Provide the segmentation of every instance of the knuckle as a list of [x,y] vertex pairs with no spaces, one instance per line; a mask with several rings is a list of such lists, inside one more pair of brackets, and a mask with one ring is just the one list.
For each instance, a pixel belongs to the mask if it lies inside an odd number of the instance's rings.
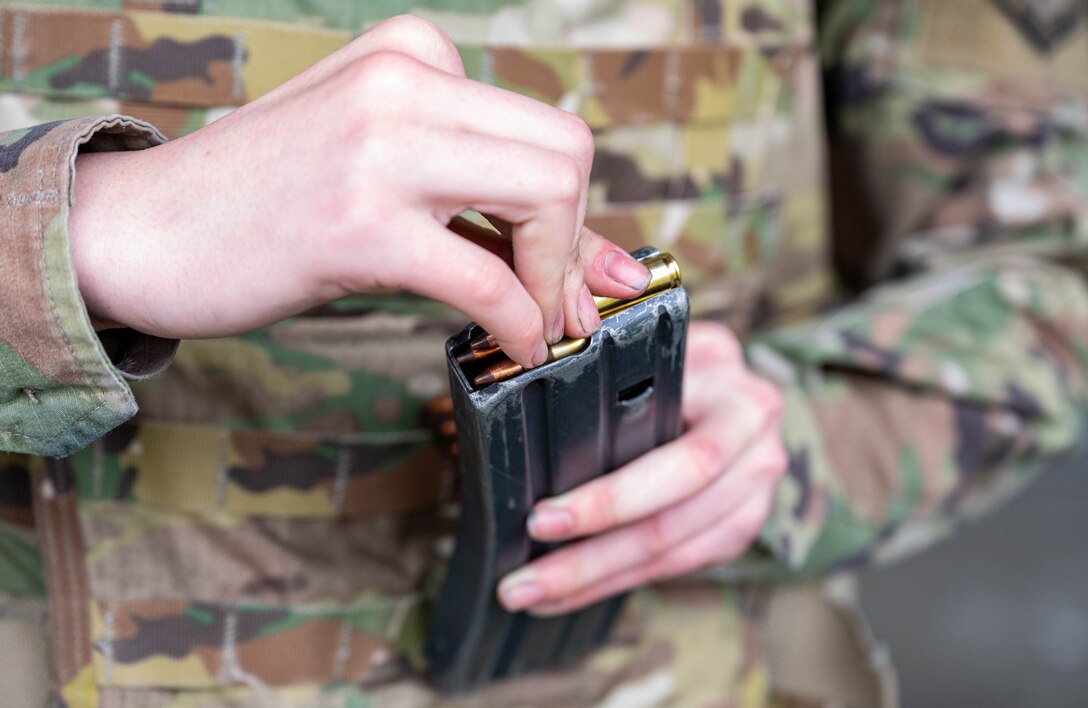
[[735,536],[735,540],[730,549],[734,555],[745,549],[758,535],[767,516],[767,509],[761,506],[745,512],[738,521]]
[[546,597],[553,601],[569,595],[593,583],[593,569],[598,566],[591,553],[587,553],[585,548],[574,546],[557,551],[537,563],[537,580],[544,589]]
[[685,546],[673,549],[647,564],[647,573],[643,581],[656,580],[675,576],[690,572],[703,566],[705,561],[701,554],[689,548]]
[[677,575],[694,571],[709,564],[710,560],[702,550],[698,550],[694,548],[687,548],[675,554],[675,557],[671,559],[668,569],[669,575]]
[[368,34],[377,33],[387,45],[402,48],[406,51],[413,52],[422,59],[431,59],[438,66],[448,71],[463,73],[463,65],[455,46],[448,36],[433,21],[414,15],[398,15],[380,23],[370,30]]
[[397,95],[404,90],[405,83],[411,80],[419,71],[419,64],[414,58],[400,51],[383,49],[368,54],[352,64],[351,81],[355,90],[364,106],[384,105],[388,97]]
[[702,486],[709,484],[718,477],[724,464],[725,456],[718,442],[707,435],[703,433],[692,431],[686,437],[686,447],[689,467],[691,471],[700,481]]
[[544,339],[544,335],[543,322],[538,313],[534,316],[528,316],[522,324],[522,328],[518,335],[525,341],[533,345]]
[[663,553],[673,545],[672,534],[667,517],[662,513],[649,518],[642,524],[641,547],[652,555],[656,556]]
[[673,570],[673,566],[676,561],[671,554],[668,556],[664,556],[650,560],[641,566],[636,572],[634,582],[635,585],[644,585],[657,580],[668,577],[674,574]]
[[780,478],[785,472],[789,464],[789,456],[787,451],[780,441],[776,441],[769,448],[765,455],[762,456],[760,468],[761,468],[761,477],[772,480]]
[[556,201],[568,203],[577,202],[580,198],[582,187],[582,172],[574,160],[566,156],[562,156],[552,165],[547,181],[550,187],[550,196]]
[[724,326],[714,324],[702,327],[692,332],[699,338],[698,347],[693,347],[707,362],[722,365],[733,365],[741,360],[741,352],[739,343],[734,335]]
[[749,529],[748,522],[738,522],[720,534],[714,556],[714,562],[721,563],[731,562],[749,546],[758,534],[759,526]]
[[572,154],[579,163],[588,165],[592,158],[595,147],[595,141],[592,131],[586,122],[580,117],[569,113],[568,119]]
[[489,309],[496,307],[504,303],[509,296],[510,287],[509,276],[499,267],[477,269],[471,274],[469,286],[473,295],[473,299],[482,307]]
[[615,491],[610,484],[602,484],[594,492],[592,499],[588,504],[589,511],[586,515],[588,523],[592,529],[605,529],[615,527],[618,523],[617,500]]
[[368,34],[377,34],[404,41],[415,39],[426,41],[438,36],[445,37],[439,28],[432,22],[421,17],[409,14],[402,14],[385,19],[369,30]]
[[779,420],[783,411],[784,401],[782,394],[778,387],[763,379],[757,377],[753,377],[752,395],[768,420],[775,421]]
[[[505,318],[507,323],[501,329],[496,325],[491,329],[499,338],[499,344],[507,354],[516,359],[520,357],[529,358],[536,349],[537,345],[544,339],[544,328],[539,309],[527,302],[518,316]],[[481,294],[473,293],[473,303],[484,310],[495,310],[504,309],[508,305],[510,289],[514,286],[502,286],[500,278],[484,288]]]

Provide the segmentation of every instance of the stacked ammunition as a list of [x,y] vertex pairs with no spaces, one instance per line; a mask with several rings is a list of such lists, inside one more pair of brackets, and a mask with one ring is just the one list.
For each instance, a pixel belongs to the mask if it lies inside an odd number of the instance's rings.
[[[457,353],[456,358],[466,376],[479,388],[512,378],[523,372],[524,368],[503,355],[496,339],[486,332],[470,341],[463,351]],[[603,319],[666,290],[679,286],[681,282],[679,266],[670,254],[655,252],[651,257],[641,261],[651,273],[650,282],[641,295],[630,299],[603,297],[594,297],[600,317]],[[548,363],[571,356],[580,352],[588,345],[589,339],[583,338],[576,339],[566,338],[549,347]]]

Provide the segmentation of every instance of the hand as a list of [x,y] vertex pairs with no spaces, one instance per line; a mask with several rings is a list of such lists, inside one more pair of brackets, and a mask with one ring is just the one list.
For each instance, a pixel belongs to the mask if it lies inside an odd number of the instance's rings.
[[[494,335],[512,359],[526,366],[543,363],[546,340],[587,335],[600,325],[589,290],[616,297],[632,297],[650,279],[644,268],[603,238],[582,229],[594,139],[579,118],[525,97],[466,79],[454,46],[433,24],[415,17],[389,19],[270,93],[189,136],[144,151],[80,155],[78,159],[70,226],[73,259],[85,301],[94,320],[167,337],[226,336],[265,325],[345,294],[384,288],[404,288],[457,306]],[[456,233],[447,228],[456,215],[471,207],[509,226],[511,266],[461,224]]]
[[732,560],[752,543],[769,512],[775,485],[788,463],[779,432],[781,396],[776,387],[748,372],[737,339],[724,327],[710,322],[694,322],[689,330],[683,393],[684,434],[672,442],[654,450],[614,472],[590,482],[565,495],[538,503],[529,519],[529,534],[537,540],[552,542],[589,537],[555,551],[504,578],[498,588],[500,601],[510,611],[526,609],[535,614],[565,613],[639,585]]

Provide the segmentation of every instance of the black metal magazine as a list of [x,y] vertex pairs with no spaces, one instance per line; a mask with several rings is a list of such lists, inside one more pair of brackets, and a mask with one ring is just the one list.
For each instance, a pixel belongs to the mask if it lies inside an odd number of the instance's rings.
[[[552,548],[532,541],[526,533],[526,519],[535,501],[557,495],[611,471],[679,435],[682,369],[689,310],[688,297],[678,284],[602,318],[602,326],[578,353],[481,388],[472,383],[472,368],[458,363],[457,357],[483,330],[472,324],[446,344],[462,475],[461,508],[455,552],[429,628],[426,648],[432,679],[446,693],[465,693],[499,679],[572,662],[603,643],[626,598],[616,597],[562,617],[534,618],[525,613],[510,614],[499,605],[494,592],[500,578]],[[669,257],[651,248],[632,254],[644,262]]]

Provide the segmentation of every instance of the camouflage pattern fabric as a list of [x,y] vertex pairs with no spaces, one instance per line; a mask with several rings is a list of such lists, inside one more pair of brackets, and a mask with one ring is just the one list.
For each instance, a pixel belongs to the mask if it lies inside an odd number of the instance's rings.
[[[787,440],[794,452],[789,477],[780,489],[778,511],[763,537],[791,567],[813,570],[893,556],[954,530],[958,520],[980,512],[1021,487],[1046,460],[1072,447],[1082,430],[1088,391],[1088,296],[1084,283],[1088,230],[1088,80],[1081,68],[1088,57],[1088,20],[1079,2],[1007,3],[988,0],[914,0],[910,2],[835,2],[826,7],[822,42],[833,109],[831,142],[839,186],[849,187],[858,206],[837,223],[840,252],[854,254],[853,275],[861,282],[881,281],[894,272],[914,274],[819,322],[767,335],[768,362],[801,400],[788,408]],[[1029,36],[1042,6],[1056,6],[1053,38],[1042,47]]]
[[[0,444],[5,450],[63,455],[79,449],[136,413],[136,404],[122,374],[108,358],[84,310],[68,253],[67,222],[75,153],[81,144],[87,149],[140,149],[161,142],[161,136],[151,127],[124,117],[47,123],[5,133],[0,139],[0,181],[4,194],[3,208],[8,224],[8,244],[2,256],[4,272],[13,275],[0,282],[0,291],[12,311],[0,324],[0,371],[4,405],[0,407]],[[155,362],[140,362],[142,368],[160,369],[167,361],[163,358]]]
[[[66,196],[77,135],[119,129],[131,140],[151,135],[139,123],[80,119],[116,111],[149,120],[171,137],[189,132],[271,88],[384,17],[408,10],[439,22],[460,46],[469,75],[576,111],[593,127],[597,145],[587,222],[627,247],[652,243],[678,254],[696,313],[757,334],[749,348],[752,364],[784,385],[791,464],[761,543],[739,564],[638,592],[610,643],[581,665],[498,684],[464,700],[436,697],[423,680],[420,646],[427,610],[450,549],[457,480],[426,421],[426,403],[446,388],[441,343],[464,317],[405,294],[352,297],[244,337],[183,343],[170,369],[132,387],[141,412],[126,426],[121,413],[88,425],[78,446],[102,437],[63,462],[7,455],[0,478],[0,592],[32,597],[48,587],[55,679],[64,705],[153,706],[815,705],[845,701],[857,693],[789,685],[789,696],[775,695],[773,646],[764,640],[775,590],[751,580],[789,579],[888,559],[924,545],[1018,490],[1047,460],[1073,445],[1083,415],[1088,367],[1088,296],[1083,285],[1088,146],[1084,76],[1088,30],[1075,2],[1020,3],[1009,0],[833,0],[822,4],[819,27],[810,0],[596,0],[568,4],[538,0],[382,0],[368,3],[285,0],[69,0],[0,7],[0,124],[13,151],[3,184],[13,196],[57,165],[51,242],[18,198],[6,199],[18,243],[45,243],[46,255],[19,256],[8,302],[37,297],[41,309],[68,303],[56,319],[12,313],[0,318],[17,375],[36,365],[26,342],[55,357],[69,331],[85,336],[74,350],[120,382],[89,329],[64,254]],[[851,283],[882,284],[846,308],[798,322],[836,301],[831,255]],[[4,369],[10,392],[0,412],[26,425],[27,380]],[[845,204],[827,229],[826,153]],[[51,246],[69,290],[41,286]],[[819,54],[827,76],[831,150],[825,150]],[[56,396],[86,405],[77,381],[57,378]],[[4,445],[40,455],[62,449]]]

